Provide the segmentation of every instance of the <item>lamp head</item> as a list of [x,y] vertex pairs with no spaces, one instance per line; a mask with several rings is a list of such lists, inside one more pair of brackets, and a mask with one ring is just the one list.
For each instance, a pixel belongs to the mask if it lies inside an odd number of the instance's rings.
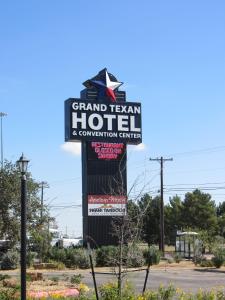
[[29,161],[29,160],[25,158],[24,154],[22,152],[22,154],[18,161],[17,160],[17,164],[22,175],[26,174]]

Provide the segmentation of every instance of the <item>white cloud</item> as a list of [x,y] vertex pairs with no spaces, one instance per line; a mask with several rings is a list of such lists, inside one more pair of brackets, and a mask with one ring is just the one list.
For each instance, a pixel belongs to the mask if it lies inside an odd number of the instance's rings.
[[146,150],[146,145],[144,143],[140,143],[140,144],[133,146],[132,145],[132,150],[135,151],[142,151]]
[[81,143],[77,142],[67,142],[63,144],[62,143],[61,148],[62,150],[71,154],[77,156],[81,155]]

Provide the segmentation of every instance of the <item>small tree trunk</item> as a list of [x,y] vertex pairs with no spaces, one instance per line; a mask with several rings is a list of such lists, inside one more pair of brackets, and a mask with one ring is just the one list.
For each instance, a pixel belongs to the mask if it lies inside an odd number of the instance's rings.
[[92,273],[93,280],[94,284],[96,299],[97,300],[99,300],[98,293],[97,285],[96,283],[95,274],[93,262],[92,257],[91,250],[89,242],[87,242],[87,246],[89,255],[90,262]]
[[149,274],[151,263],[152,262],[149,262],[147,267],[146,272],[145,280],[142,293],[142,295],[143,297],[146,289],[146,286]]
[[119,254],[119,264],[118,281],[118,295],[119,299],[121,299],[122,293],[122,269],[123,257],[122,253],[123,247],[123,231],[122,226],[121,224],[120,231],[120,237]]

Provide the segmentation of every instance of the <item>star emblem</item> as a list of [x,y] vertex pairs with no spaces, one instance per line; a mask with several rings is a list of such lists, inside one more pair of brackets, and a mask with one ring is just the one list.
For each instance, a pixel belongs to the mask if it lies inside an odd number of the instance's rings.
[[99,91],[99,95],[102,96],[107,96],[112,102],[116,102],[116,98],[114,90],[116,89],[124,83],[116,81],[111,80],[108,71],[107,73],[107,69],[103,69],[101,73],[101,78],[94,78],[90,80],[89,81],[90,84],[96,87]]

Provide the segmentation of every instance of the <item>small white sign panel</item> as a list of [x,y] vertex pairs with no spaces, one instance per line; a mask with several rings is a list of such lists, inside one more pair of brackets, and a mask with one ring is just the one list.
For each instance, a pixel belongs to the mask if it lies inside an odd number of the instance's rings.
[[122,216],[126,215],[126,204],[88,204],[88,216]]

